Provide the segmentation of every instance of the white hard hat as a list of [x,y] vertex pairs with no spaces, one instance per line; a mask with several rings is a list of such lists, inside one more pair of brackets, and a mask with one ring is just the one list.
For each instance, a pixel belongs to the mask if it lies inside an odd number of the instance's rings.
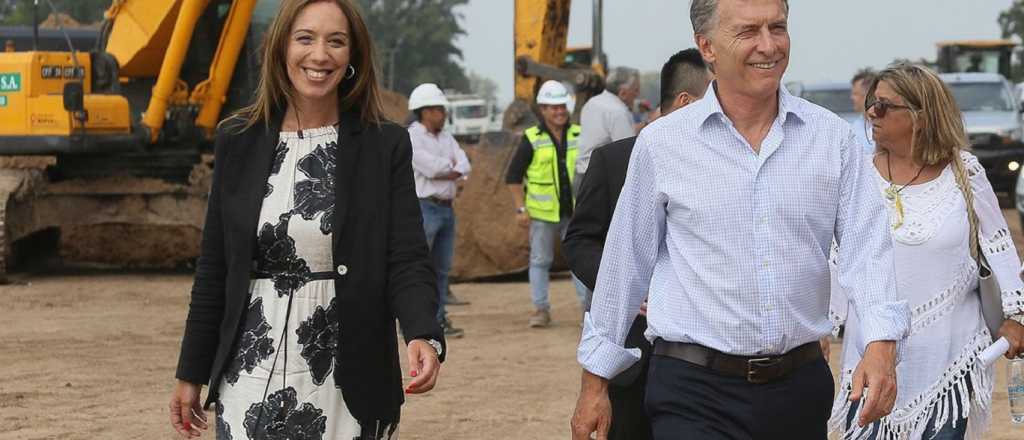
[[567,105],[573,100],[565,86],[560,82],[552,80],[548,80],[542,84],[536,99],[537,104],[546,105]]
[[449,107],[449,102],[440,88],[436,84],[430,83],[425,83],[416,87],[410,95],[407,108],[411,111],[425,107],[440,106]]

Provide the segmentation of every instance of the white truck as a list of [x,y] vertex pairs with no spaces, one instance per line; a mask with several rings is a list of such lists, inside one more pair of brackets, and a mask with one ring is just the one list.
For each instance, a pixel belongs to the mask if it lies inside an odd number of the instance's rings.
[[480,136],[489,131],[493,118],[491,110],[491,103],[478,95],[446,93],[450,106],[448,110],[448,127],[452,134],[460,141],[475,143],[479,141]]

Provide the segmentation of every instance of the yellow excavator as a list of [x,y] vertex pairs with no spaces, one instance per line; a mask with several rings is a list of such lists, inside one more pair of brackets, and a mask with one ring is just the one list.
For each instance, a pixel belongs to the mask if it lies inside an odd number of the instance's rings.
[[0,272],[4,274],[21,257],[59,241],[61,256],[99,263],[133,261],[145,266],[157,260],[194,255],[205,208],[211,168],[202,159],[209,148],[217,122],[228,112],[248,103],[257,80],[259,60],[254,54],[262,34],[276,10],[278,0],[113,0],[99,29],[87,32],[80,29],[32,30],[31,39],[11,27],[0,30],[5,51],[0,53]]
[[[0,28],[0,56],[0,277],[21,259],[48,247],[60,249],[60,258],[115,266],[169,266],[196,257],[210,179],[209,147],[216,125],[227,113],[247,104],[258,80],[260,60],[256,50],[279,5],[279,0],[113,0],[98,30],[65,29],[23,32]],[[483,258],[488,263],[465,272],[463,278],[509,273],[526,267],[522,236],[498,238],[470,234],[473,222],[485,230],[500,227],[488,214],[500,212],[489,205],[507,203],[503,187],[487,186],[487,175],[498,178],[522,129],[534,118],[530,105],[541,80],[556,79],[573,85],[582,99],[601,90],[604,66],[589,48],[566,50],[570,0],[515,0],[516,101],[506,113],[507,130],[499,148],[478,145],[474,174],[466,193],[494,193],[477,203],[464,202],[459,249],[514,249]],[[386,93],[385,106],[393,120],[404,118],[404,99]],[[464,251],[461,259],[478,257],[481,253]],[[601,53],[598,38],[593,52]],[[600,0],[595,0],[595,11],[600,11]]]

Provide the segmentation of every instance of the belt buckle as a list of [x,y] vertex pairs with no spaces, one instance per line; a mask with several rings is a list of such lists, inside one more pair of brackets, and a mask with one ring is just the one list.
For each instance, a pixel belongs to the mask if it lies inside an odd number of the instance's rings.
[[781,357],[763,357],[761,358],[748,359],[747,364],[748,364],[747,371],[747,381],[756,384],[761,384],[769,382],[770,380],[758,377],[758,372],[763,368],[770,368],[778,365],[781,361]]

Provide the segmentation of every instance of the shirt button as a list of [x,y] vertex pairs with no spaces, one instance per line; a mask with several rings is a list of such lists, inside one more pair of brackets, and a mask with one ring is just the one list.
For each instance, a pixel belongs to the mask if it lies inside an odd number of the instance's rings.
[[762,267],[765,269],[767,269],[769,267],[769,263],[766,261],[762,263]]
[[345,265],[338,265],[337,268],[337,272],[338,274],[343,276],[347,274],[348,270],[347,266]]

